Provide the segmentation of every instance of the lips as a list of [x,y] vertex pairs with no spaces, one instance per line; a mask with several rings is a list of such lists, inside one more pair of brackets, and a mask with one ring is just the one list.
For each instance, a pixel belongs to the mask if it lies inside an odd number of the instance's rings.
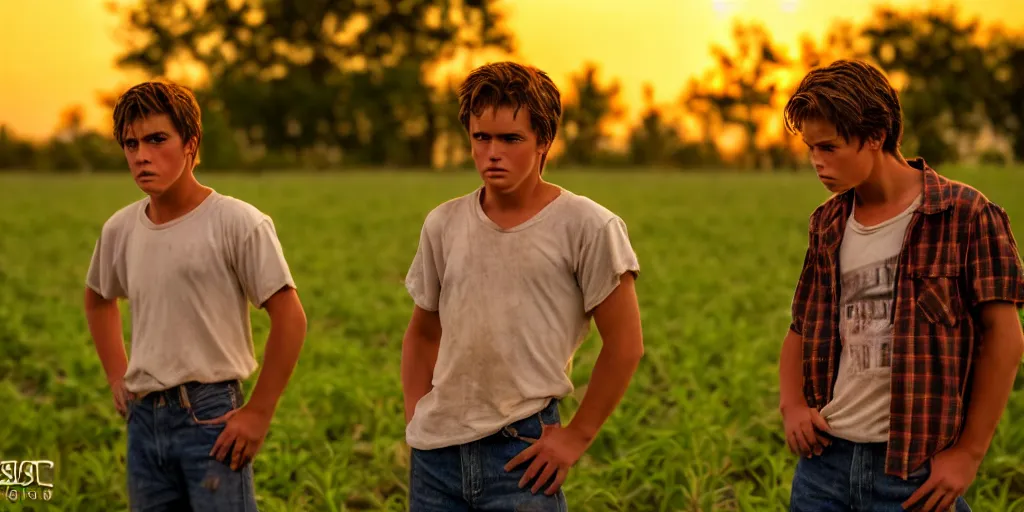
[[136,176],[140,179],[150,177],[156,177],[156,174],[152,172],[148,171],[144,171],[140,173]]

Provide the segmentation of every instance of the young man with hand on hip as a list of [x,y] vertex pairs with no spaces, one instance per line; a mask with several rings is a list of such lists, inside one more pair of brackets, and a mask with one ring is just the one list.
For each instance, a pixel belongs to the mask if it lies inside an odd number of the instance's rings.
[[[190,510],[256,511],[251,461],[263,444],[279,399],[294,369],[306,333],[306,318],[271,218],[250,205],[200,184],[194,175],[202,134],[200,109],[191,91],[174,83],[148,82],[133,87],[120,97],[114,109],[114,133],[126,156],[133,181],[147,196],[117,211],[104,224],[88,270],[84,301],[89,328],[119,412],[128,418],[127,478],[132,511]],[[267,311],[271,325],[264,356],[265,364],[250,400],[243,405],[241,382],[256,370],[250,321],[249,304]],[[118,299],[129,300],[132,320],[131,359],[125,355]]]
[[786,126],[803,136],[818,178],[834,195],[812,213],[809,223],[809,243],[792,305],[792,323],[783,343],[780,365],[780,405],[789,447],[801,455],[792,486],[791,510],[800,512],[930,510],[970,510],[963,496],[976,475],[1007,402],[1024,349],[1024,339],[1018,311],[1024,301],[1024,271],[1006,212],[972,187],[939,175],[920,158],[907,161],[900,153],[902,118],[899,96],[881,72],[864,62],[843,60],[809,72],[785,107]]
[[[471,138],[472,156],[483,183],[477,190],[439,205],[427,215],[405,284],[416,305],[403,341],[402,376],[407,422],[407,442],[411,446],[410,503],[412,512],[454,511],[568,510],[561,485],[623,396],[643,354],[640,314],[633,282],[640,269],[621,218],[593,201],[545,181],[541,174],[561,117],[560,92],[545,73],[527,66],[502,61],[475,69],[460,88],[460,117]],[[574,355],[593,320],[604,342],[585,396],[571,423],[562,427],[557,403],[574,389],[567,373]]]

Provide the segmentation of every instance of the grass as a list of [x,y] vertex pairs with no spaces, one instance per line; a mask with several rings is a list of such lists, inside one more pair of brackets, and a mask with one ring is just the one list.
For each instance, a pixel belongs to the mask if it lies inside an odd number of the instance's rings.
[[[805,248],[807,214],[827,196],[812,175],[665,174],[638,172],[576,174],[552,171],[549,179],[603,203],[626,219],[644,272],[638,284],[647,352],[630,390],[565,485],[571,510],[622,511],[784,510],[796,460],[785,447],[777,405],[776,359],[788,322],[789,302]],[[363,174],[345,175],[210,176],[201,178],[222,192],[251,202],[274,218],[309,315],[309,333],[302,358],[280,406],[255,469],[260,507],[263,511],[405,510],[407,465],[399,369],[401,339],[412,305],[402,285],[424,215],[437,203],[476,187],[474,174]],[[140,196],[126,176],[63,177],[0,176],[0,401],[7,406],[0,428],[0,460],[48,459],[56,462],[53,510],[108,510],[125,507],[125,426],[115,411],[81,311],[82,282],[99,228],[110,213]],[[975,510],[1024,510],[1024,378],[1020,378],[968,498]],[[1024,238],[1024,171],[956,170],[950,174],[976,186],[1008,210],[1020,241]],[[574,364],[573,380],[582,394],[601,344],[593,332]],[[253,312],[259,359],[269,324],[262,312]],[[567,420],[579,402],[570,397],[563,411]]]

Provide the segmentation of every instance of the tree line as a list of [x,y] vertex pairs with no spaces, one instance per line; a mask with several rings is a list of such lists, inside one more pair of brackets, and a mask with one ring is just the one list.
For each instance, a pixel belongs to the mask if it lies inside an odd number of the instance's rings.
[[[457,63],[514,53],[517,41],[492,0],[406,0],[398,3],[363,0],[207,0],[201,7],[188,0],[142,0],[129,7],[113,6],[122,16],[124,47],[117,66],[151,76],[167,76],[186,68],[202,78],[193,86],[204,112],[203,168],[241,170],[281,169],[410,168],[457,168],[471,166],[467,139],[458,121],[456,88],[465,71]],[[782,129],[781,108],[803,72],[840,58],[862,58],[881,66],[899,86],[904,104],[905,130],[904,155],[922,155],[933,165],[962,161],[1004,165],[1024,160],[1024,34],[960,16],[955,6],[910,10],[878,7],[863,25],[837,21],[820,41],[804,35],[796,52],[786,52],[758,22],[734,24],[731,46],[711,46],[715,64],[683,85],[676,102],[655,104],[653,86],[645,86],[643,111],[622,146],[613,144],[609,126],[624,119],[619,82],[601,78],[599,66],[589,62],[573,75],[563,95],[565,116],[551,165],[590,167],[737,168],[758,170],[795,169],[806,163],[802,146]],[[0,168],[64,171],[123,169],[123,156],[110,135],[84,128],[81,108],[70,107],[53,137],[41,144],[20,139],[8,127],[0,126]],[[109,94],[103,102],[110,111],[116,94]],[[733,151],[722,145],[725,139],[738,141]]]

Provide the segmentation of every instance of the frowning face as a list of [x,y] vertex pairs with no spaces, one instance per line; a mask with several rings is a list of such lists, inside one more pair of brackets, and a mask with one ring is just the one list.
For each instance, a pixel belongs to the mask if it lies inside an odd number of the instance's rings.
[[550,144],[539,145],[536,133],[532,130],[528,112],[523,108],[516,114],[511,107],[485,108],[479,116],[471,116],[469,122],[469,131],[471,138],[472,155],[477,169],[485,185],[496,192],[505,193],[519,189],[522,184],[539,180],[542,158],[548,150]]
[[139,119],[125,127],[123,149],[133,178],[141,190],[151,196],[159,196],[168,190],[185,174],[195,152],[195,140],[184,143],[167,114],[158,114]]
[[841,193],[864,183],[872,174],[876,157],[880,150],[880,141],[870,140],[862,144],[860,140],[853,136],[848,142],[838,132],[832,123],[819,119],[809,119],[803,122],[801,133],[804,142],[809,148],[811,161],[820,180],[828,190],[834,193]]

